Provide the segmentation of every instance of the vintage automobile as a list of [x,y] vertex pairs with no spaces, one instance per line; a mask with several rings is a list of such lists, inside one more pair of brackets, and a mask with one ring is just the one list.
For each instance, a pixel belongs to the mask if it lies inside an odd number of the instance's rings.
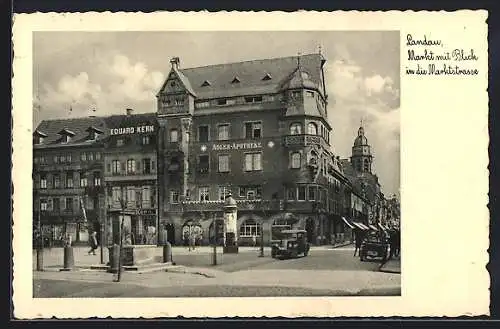
[[367,260],[369,258],[379,258],[383,260],[386,260],[389,254],[389,243],[385,236],[381,236],[378,232],[372,230],[363,241],[361,245],[359,254],[360,256],[360,260],[363,261]]
[[306,237],[306,230],[292,229],[290,230],[285,230],[281,231],[282,238],[277,242],[272,245],[271,254],[271,258],[295,258],[302,254],[303,256],[307,256],[310,248],[309,244]]

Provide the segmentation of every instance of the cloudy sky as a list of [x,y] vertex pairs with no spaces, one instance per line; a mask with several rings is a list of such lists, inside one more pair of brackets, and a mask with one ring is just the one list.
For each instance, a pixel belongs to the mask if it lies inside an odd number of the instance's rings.
[[43,119],[90,115],[91,109],[96,108],[96,115],[123,113],[125,108],[132,107],[138,112],[155,112],[155,95],[169,71],[171,57],[180,56],[182,68],[247,60],[290,56],[317,52],[320,45],[326,60],[326,76],[327,92],[330,97],[329,116],[333,131],[333,152],[342,157],[348,157],[362,117],[366,133],[375,157],[374,169],[379,177],[385,194],[399,193],[400,175],[400,93],[399,32],[131,32],[35,32],[33,44],[33,93],[34,105],[33,122],[35,126]]

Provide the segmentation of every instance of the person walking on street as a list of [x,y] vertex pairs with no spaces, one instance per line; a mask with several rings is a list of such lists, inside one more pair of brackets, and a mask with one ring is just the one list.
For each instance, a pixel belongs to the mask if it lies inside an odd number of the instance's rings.
[[355,248],[353,258],[354,256],[355,258],[357,251],[359,255],[359,252],[362,242],[363,238],[363,232],[359,230],[356,230],[355,233]]
[[193,251],[195,250],[196,239],[196,235],[194,231],[191,233],[190,240],[190,244]]
[[395,256],[396,252],[396,231],[393,229],[391,229],[389,233],[389,237],[390,251],[389,259],[391,259]]
[[253,234],[252,237],[252,241],[253,247],[256,247],[257,245],[257,239],[256,234]]
[[395,257],[399,257],[400,253],[400,232],[399,228],[396,228],[395,233]]
[[96,233],[95,231],[91,233],[90,238],[90,244],[91,248],[88,253],[89,255],[91,254],[96,255],[95,249],[96,250],[98,246],[96,235]]

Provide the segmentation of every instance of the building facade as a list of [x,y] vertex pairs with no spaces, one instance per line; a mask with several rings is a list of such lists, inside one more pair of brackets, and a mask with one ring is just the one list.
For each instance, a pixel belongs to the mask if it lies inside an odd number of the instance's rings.
[[49,245],[61,245],[64,238],[70,237],[74,243],[86,243],[88,239],[88,226],[97,231],[100,239],[100,225],[104,217],[103,160],[104,141],[107,135],[102,118],[91,117],[75,119],[42,121],[33,134],[33,222],[35,229],[40,222],[45,240]]
[[104,178],[106,195],[107,223],[106,232],[108,244],[119,243],[119,227],[123,218],[128,242],[135,245],[149,244],[147,245],[157,244],[158,208],[157,177],[157,133],[156,114],[133,114],[132,109],[127,109],[127,113],[123,115],[115,115],[104,118],[109,134],[104,153]]
[[320,53],[301,56],[251,61],[194,68],[181,69],[179,58],[173,58],[171,71],[157,96],[158,102],[159,144],[160,220],[162,228],[168,230],[171,242],[178,244],[187,243],[187,237],[194,232],[201,244],[220,240],[223,201],[229,193],[236,199],[238,206],[238,241],[241,246],[250,243],[254,235],[267,244],[278,238],[281,230],[287,228],[302,228],[308,230],[308,240],[315,243],[329,243],[335,234],[334,215],[340,216],[346,207],[342,197],[346,192],[334,187],[339,180],[340,172],[335,173],[335,159],[331,153],[330,136],[332,129],[328,122],[327,103],[323,68],[325,60]]
[[106,237],[106,244],[117,242],[120,222],[124,220],[127,242],[134,244],[163,244],[165,239],[175,245],[188,244],[188,238],[194,235],[198,244],[222,243],[224,238],[223,217],[225,198],[230,194],[237,202],[237,240],[239,245],[251,244],[256,240],[267,245],[278,239],[283,229],[295,228],[306,229],[309,242],[316,244],[332,244],[350,241],[353,222],[368,223],[383,198],[377,176],[372,173],[373,156],[362,126],[355,140],[351,160],[342,160],[333,154],[330,139],[332,132],[328,117],[328,98],[323,68],[326,61],[321,54],[250,61],[183,69],[178,58],[171,59],[171,69],[157,95],[157,111],[135,115],[131,109],[122,115],[43,121],[34,133],[34,223],[39,216],[55,237],[60,232],[69,233],[75,241],[86,241],[87,234],[84,223],[84,212],[91,228]]

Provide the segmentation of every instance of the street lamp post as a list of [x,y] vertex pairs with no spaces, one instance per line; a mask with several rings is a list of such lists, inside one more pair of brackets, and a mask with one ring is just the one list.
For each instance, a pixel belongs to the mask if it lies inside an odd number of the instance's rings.
[[217,216],[214,212],[213,222],[212,222],[214,234],[213,241],[213,265],[216,266],[217,264]]

